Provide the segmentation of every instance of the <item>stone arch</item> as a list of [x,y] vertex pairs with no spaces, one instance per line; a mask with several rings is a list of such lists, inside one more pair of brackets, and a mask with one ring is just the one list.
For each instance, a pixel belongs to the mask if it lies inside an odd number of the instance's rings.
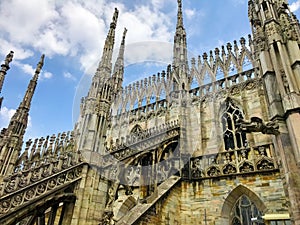
[[[34,204],[27,206],[29,207],[24,207],[18,210],[18,214],[7,220],[4,224],[35,224],[39,220],[41,224],[46,222],[46,218],[48,217],[47,224],[54,225],[55,221],[59,220],[61,224],[70,224],[71,221],[67,218],[66,214],[71,212],[74,208],[75,200],[76,202],[76,197],[74,193],[63,192],[59,193],[41,199]],[[64,191],[71,191],[74,187],[69,187]]]
[[113,212],[114,210],[114,218],[117,222],[118,221],[130,211],[133,207],[137,205],[137,200],[132,196],[122,196],[116,203],[115,201]]
[[157,155],[157,169],[156,167],[157,182],[160,183],[162,182],[171,176],[176,174],[177,175],[179,174],[178,165],[177,167],[180,152],[179,151],[178,144],[179,146],[178,140],[169,140],[163,144]]
[[132,157],[131,157],[124,161],[124,167],[127,168],[130,166],[137,166],[142,158],[150,154],[153,150],[147,150],[149,151],[141,152],[137,153],[137,154]]
[[178,143],[179,145],[178,140],[169,140],[163,144],[162,145],[162,149],[159,153],[158,151],[158,160],[157,160],[158,162],[162,160],[160,159],[164,156],[163,155],[166,151],[170,151],[171,150],[173,154],[174,152],[175,154],[178,153],[174,151],[176,151],[175,149],[170,149],[170,147],[172,147],[176,145],[177,147]]
[[246,195],[256,206],[262,213],[265,213],[267,210],[267,208],[261,199],[252,191],[248,188],[243,185],[240,185],[238,186],[230,192],[230,193],[226,198],[222,207],[221,214],[221,218],[223,223],[226,224],[230,224],[230,214],[237,201],[242,195]]

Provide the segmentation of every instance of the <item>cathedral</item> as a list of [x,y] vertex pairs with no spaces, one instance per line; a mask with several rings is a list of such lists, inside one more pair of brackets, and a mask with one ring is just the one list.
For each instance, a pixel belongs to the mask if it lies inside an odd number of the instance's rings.
[[[149,77],[124,86],[124,53],[126,49],[126,28],[123,34],[115,64],[111,63],[115,46],[115,34],[119,11],[115,9],[103,49],[103,53],[86,96],[82,96],[79,118],[72,131],[67,131],[33,140],[24,140],[32,100],[44,62],[44,55],[42,55],[22,100],[7,127],[0,132],[0,224],[7,225],[201,225],[300,225],[300,25],[296,17],[290,10],[287,0],[248,0],[248,15],[252,34],[190,60],[187,51],[187,36],[184,25],[182,0],[178,0],[177,23],[174,29],[173,60],[165,69]],[[4,84],[5,76],[8,72],[14,53],[10,52],[4,60],[0,72],[0,92]]]

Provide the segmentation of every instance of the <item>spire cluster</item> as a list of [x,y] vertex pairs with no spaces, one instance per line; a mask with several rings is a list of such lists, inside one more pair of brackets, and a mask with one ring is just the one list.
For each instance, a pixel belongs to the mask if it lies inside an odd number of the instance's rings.
[[[109,117],[112,101],[122,88],[124,68],[124,62],[125,40],[127,29],[124,29],[122,40],[117,60],[112,71],[112,61],[115,39],[115,31],[119,12],[117,8],[115,9],[107,36],[104,45],[102,57],[92,81],[89,91],[88,96],[82,100],[80,116],[75,128],[76,132],[76,137],[80,151],[91,151],[99,153],[103,151],[101,143],[103,143],[103,137],[105,136],[107,119]],[[90,132],[90,136],[86,135]],[[91,157],[88,161],[93,159]]]

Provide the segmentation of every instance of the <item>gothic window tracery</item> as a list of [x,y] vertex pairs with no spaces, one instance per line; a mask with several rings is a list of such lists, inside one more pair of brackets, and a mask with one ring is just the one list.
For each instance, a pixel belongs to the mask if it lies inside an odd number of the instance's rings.
[[135,137],[139,137],[143,131],[143,130],[140,125],[139,126],[138,124],[134,126],[131,131],[130,134]]
[[239,148],[241,148],[247,145],[246,134],[243,132],[239,131],[238,126],[238,121],[239,119],[243,119],[243,114],[241,110],[233,103],[231,99],[227,99],[225,103],[226,108],[225,111],[222,116],[223,137],[225,150],[231,150]]
[[[262,215],[262,214],[258,209],[256,205],[245,195],[242,195],[237,201],[235,205],[232,210],[232,214],[231,225],[264,225],[265,223],[260,219]],[[257,218],[256,221],[251,221],[251,218]]]

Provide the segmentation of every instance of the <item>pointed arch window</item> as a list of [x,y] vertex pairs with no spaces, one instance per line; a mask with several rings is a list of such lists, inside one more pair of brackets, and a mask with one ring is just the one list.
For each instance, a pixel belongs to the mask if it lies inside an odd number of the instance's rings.
[[243,114],[241,110],[235,105],[231,99],[227,99],[225,103],[226,108],[225,111],[222,116],[223,137],[225,150],[231,150],[241,148],[245,146],[247,146],[246,134],[244,132],[240,132],[238,129],[238,121],[239,119],[243,119]]
[[135,137],[140,137],[143,131],[143,130],[140,125],[139,126],[138,124],[134,126],[131,131],[130,134]]
[[[256,205],[245,195],[242,195],[237,201],[234,206],[232,210],[231,225],[264,225],[265,223],[259,218],[262,218],[262,214],[258,209]],[[257,218],[256,221],[251,221],[251,218]]]

